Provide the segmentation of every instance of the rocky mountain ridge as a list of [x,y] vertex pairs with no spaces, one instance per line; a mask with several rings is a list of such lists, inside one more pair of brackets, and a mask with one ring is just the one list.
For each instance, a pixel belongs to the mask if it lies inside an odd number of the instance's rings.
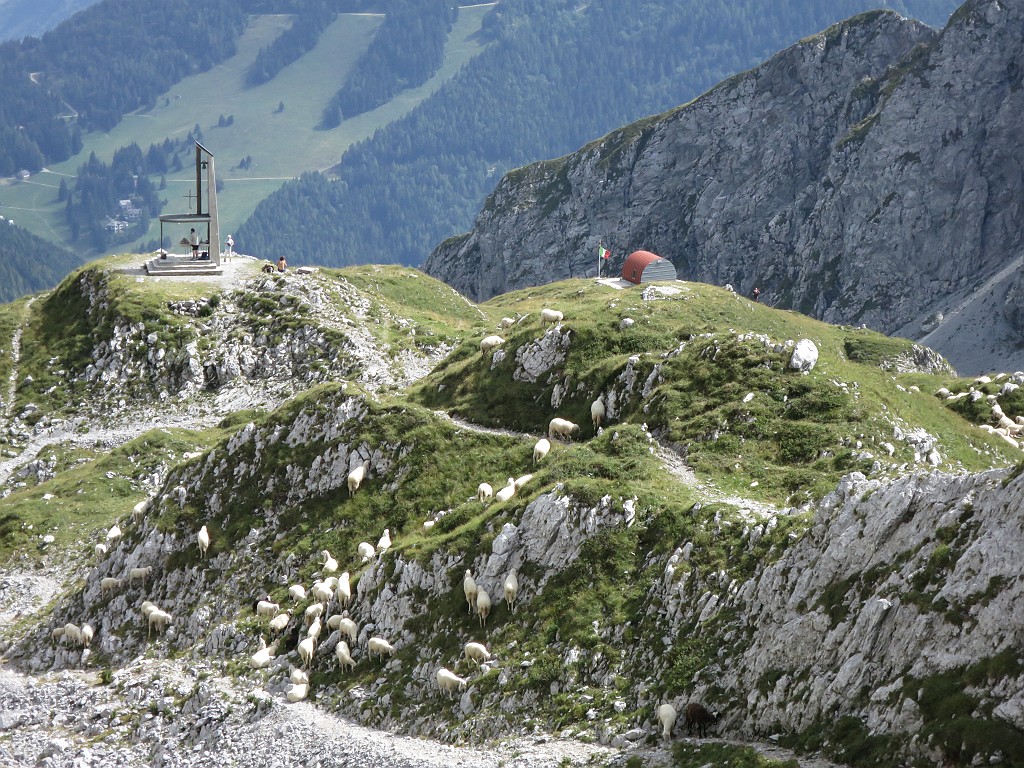
[[[424,269],[474,299],[567,277],[593,275],[599,243],[612,250],[617,265],[631,251],[642,247],[672,260],[683,279],[734,285],[743,293],[759,285],[772,305],[797,309],[831,322],[864,323],[883,332],[919,337],[934,328],[936,316],[951,309],[1019,254],[1022,239],[1015,222],[1022,196],[1017,120],[1022,107],[1020,81],[1024,56],[1021,4],[989,0],[968,0],[940,34],[888,12],[866,13],[799,43],[759,67],[732,78],[688,105],[618,130],[571,155],[511,172],[499,183],[469,233],[438,245]],[[1019,334],[1016,283],[992,312],[1005,314]],[[958,345],[943,338],[939,349],[957,366]],[[991,368],[1004,367],[995,348]]]
[[[4,437],[20,462],[19,429],[36,441],[72,422],[95,428],[158,415],[161,391],[168,411],[199,426],[223,416],[210,435],[192,434],[198,451],[147,444],[158,428],[116,451],[95,446],[94,487],[67,455],[7,486],[0,517],[24,521],[0,539],[9,558],[0,587],[3,656],[11,666],[0,679],[0,730],[44,723],[10,675],[17,669],[56,702],[51,683],[76,702],[57,709],[45,747],[20,734],[0,757],[19,764],[104,765],[117,753],[128,764],[201,765],[204,749],[237,761],[257,728],[286,729],[288,720],[345,717],[369,727],[481,746],[560,734],[565,748],[523,758],[521,764],[661,762],[654,708],[699,699],[722,713],[717,738],[775,741],[854,765],[865,742],[891,762],[1012,764],[1024,733],[1019,561],[1024,533],[1016,516],[1022,482],[1008,443],[969,424],[954,408],[989,409],[986,393],[1016,416],[1024,373],[992,382],[958,380],[934,357],[908,343],[760,306],[725,290],[693,283],[622,291],[575,280],[476,307],[412,269],[372,267],[277,278],[241,275],[183,299],[169,286],[94,267],[18,311],[28,348],[13,367],[18,429]],[[325,628],[309,663],[295,653],[312,601],[289,598],[289,587],[326,578],[325,548],[352,577],[352,604],[328,603],[327,616],[346,610],[359,627],[350,645],[356,668],[341,670],[334,655],[342,634]],[[580,423],[578,439],[553,443],[544,460],[534,459],[534,445],[554,413]],[[16,597],[34,563],[57,557],[64,577],[33,587],[34,604]],[[468,611],[462,584],[467,568],[493,599],[487,622]],[[307,703],[285,703],[292,667],[305,666],[312,680]],[[508,475],[523,482],[508,501],[478,501],[480,480],[499,486]],[[262,597],[292,612],[279,635],[252,608]],[[67,504],[78,497],[113,511],[78,528]],[[33,323],[59,307],[68,317],[63,331],[41,340]],[[355,544],[376,541],[386,526],[391,547],[364,560]],[[171,615],[163,632],[139,612],[146,599]],[[518,572],[518,605],[513,612],[501,596],[508,571]],[[435,682],[442,666],[466,679],[449,697]],[[464,657],[463,644],[485,642],[493,656],[481,665]],[[63,636],[86,621],[95,631],[88,649]],[[238,382],[246,378],[278,407],[266,413]],[[507,315],[500,347],[483,352],[479,342]],[[387,637],[396,652],[372,659],[367,646],[372,636]],[[538,321],[543,306],[562,306],[564,321],[550,328]],[[251,668],[261,640],[278,648],[267,667]],[[925,393],[941,382],[964,393],[950,403]],[[705,766],[705,743],[683,740],[677,746]],[[78,318],[88,317],[89,340],[67,344]],[[604,424],[589,422],[596,395],[606,404]],[[812,346],[815,361],[793,366],[794,350]],[[50,370],[75,385],[48,393]],[[200,553],[195,532],[206,525],[210,551]],[[239,375],[206,375],[250,360]],[[347,481],[356,466],[367,471],[358,489]],[[439,358],[432,371],[404,360]],[[64,431],[73,462],[82,446]],[[509,761],[486,750],[479,765]],[[838,489],[818,497],[821,476]],[[302,748],[317,749],[299,727]]]

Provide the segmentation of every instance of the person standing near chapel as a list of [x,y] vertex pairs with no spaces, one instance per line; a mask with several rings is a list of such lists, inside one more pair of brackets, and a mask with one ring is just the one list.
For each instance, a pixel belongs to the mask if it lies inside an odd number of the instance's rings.
[[199,238],[195,228],[191,228],[189,239],[192,251],[192,259],[198,259],[199,242]]
[[228,233],[225,243],[226,247],[225,254],[228,260],[233,254],[233,247],[234,243],[232,235]]

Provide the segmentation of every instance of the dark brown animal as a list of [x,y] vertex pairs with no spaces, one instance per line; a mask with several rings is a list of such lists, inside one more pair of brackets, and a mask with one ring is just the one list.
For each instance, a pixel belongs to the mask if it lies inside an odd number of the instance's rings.
[[710,712],[701,704],[694,702],[689,702],[685,709],[685,722],[688,734],[692,733],[692,729],[696,724],[698,735],[703,738],[706,737],[707,727],[709,725],[717,723],[718,715]]

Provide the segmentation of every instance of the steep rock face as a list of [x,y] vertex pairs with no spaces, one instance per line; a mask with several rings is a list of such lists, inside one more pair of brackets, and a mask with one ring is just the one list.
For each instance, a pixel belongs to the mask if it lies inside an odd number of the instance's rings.
[[797,44],[760,67],[729,80],[691,104],[619,130],[565,158],[513,171],[498,185],[469,234],[443,242],[429,257],[425,269],[473,298],[484,299],[501,292],[569,277],[593,275],[599,242],[612,250],[618,263],[635,248],[648,248],[675,262],[681,278],[734,285],[743,292],[760,285],[770,303],[797,309],[833,322],[864,322],[881,331],[914,334],[928,315],[976,289],[1020,249],[1022,234],[1016,225],[1024,192],[1024,156],[1017,118],[1024,106],[1022,36],[1024,10],[1019,3],[980,0],[964,5],[941,34],[885,11],[861,15]]

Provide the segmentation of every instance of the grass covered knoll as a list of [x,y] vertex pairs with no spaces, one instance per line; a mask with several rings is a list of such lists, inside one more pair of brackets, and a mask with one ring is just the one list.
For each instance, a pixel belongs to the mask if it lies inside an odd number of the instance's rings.
[[147,496],[147,481],[153,473],[179,461],[189,452],[204,450],[223,436],[228,428],[219,428],[202,432],[178,429],[158,429],[149,431],[109,452],[63,443],[49,445],[40,452],[37,463],[48,467],[52,478],[39,482],[36,476],[28,475],[25,487],[17,489],[0,501],[0,561],[6,561],[13,553],[34,551],[28,544],[49,533],[55,536],[52,548],[78,550],[87,555],[115,520],[127,518],[136,503]]
[[[675,446],[699,473],[714,478],[723,488],[778,502],[798,503],[831,490],[841,475],[854,470],[870,473],[876,460],[882,471],[895,471],[914,462],[914,448],[897,437],[919,427],[937,439],[944,469],[977,470],[1010,463],[1018,457],[1000,441],[980,432],[935,399],[898,385],[900,377],[884,368],[916,357],[913,343],[864,330],[832,326],[793,312],[772,309],[708,284],[686,283],[618,291],[577,279],[504,295],[480,305],[488,313],[529,316],[505,333],[504,358],[495,365],[477,349],[479,338],[466,341],[411,392],[414,400],[485,425],[542,433],[554,415],[580,423],[583,437],[591,436],[590,405],[597,396],[614,393],[619,420],[647,424],[662,440]],[[517,352],[543,336],[538,313],[545,305],[564,312],[561,332],[569,335],[567,355],[532,384],[517,373]],[[811,338],[820,352],[813,372],[805,375],[787,368],[792,351],[785,342]],[[889,457],[886,442],[896,449]]]

